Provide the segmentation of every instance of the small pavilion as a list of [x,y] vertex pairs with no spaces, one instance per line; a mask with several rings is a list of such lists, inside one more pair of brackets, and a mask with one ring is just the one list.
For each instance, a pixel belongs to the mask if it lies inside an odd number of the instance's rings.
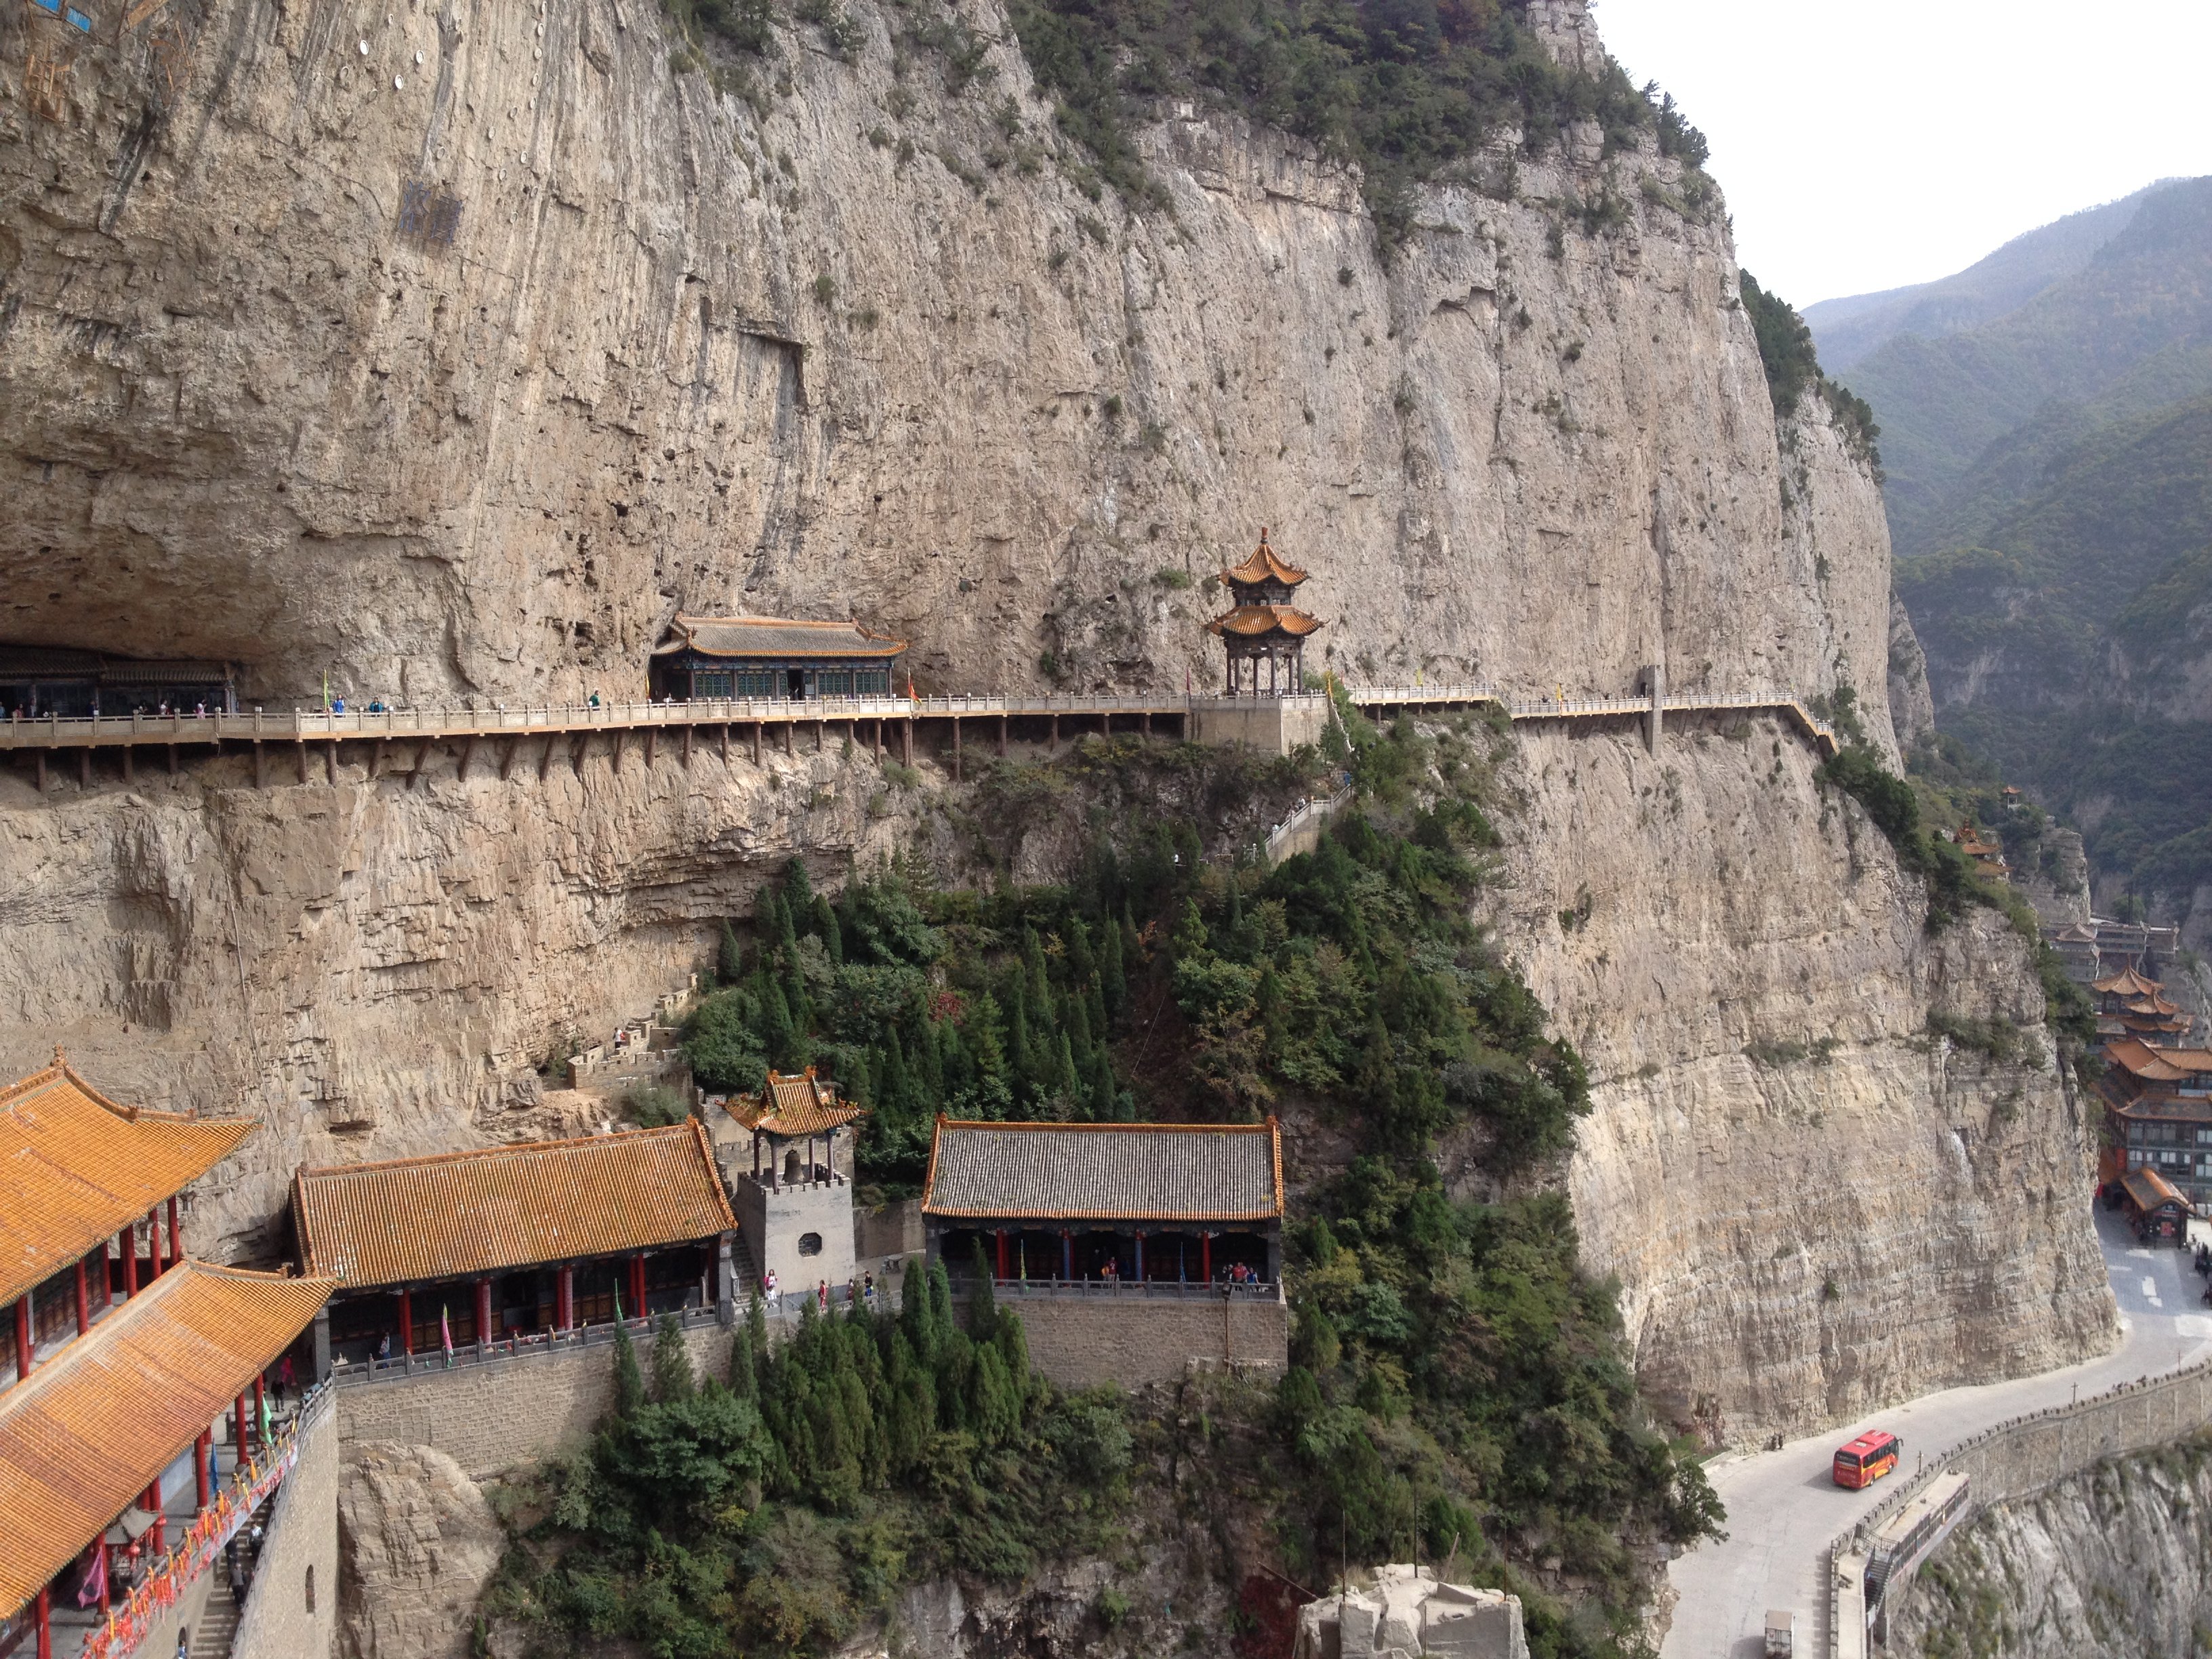
[[2164,995],[2164,982],[2152,980],[2131,967],[2093,982],[2090,988],[2095,999],[2100,1034],[2108,1037],[2130,1036],[2153,1046],[2179,1047],[2185,1041],[2193,1024],[2178,1004]]
[[760,1094],[739,1097],[725,1107],[734,1123],[750,1138],[750,1169],[732,1169],[730,1181],[745,1244],[763,1273],[773,1271],[780,1291],[848,1284],[857,1266],[851,1187],[858,1123],[865,1109],[840,1097],[835,1085],[809,1068],[791,1076],[770,1071]]
[[316,1375],[327,1375],[334,1361],[354,1363],[438,1352],[448,1339],[456,1346],[534,1337],[611,1321],[702,1308],[732,1317],[735,1291],[730,1249],[736,1226],[702,1121],[691,1118],[667,1127],[297,1171],[292,1209],[301,1255],[308,1273],[337,1281],[326,1322],[318,1322]]
[[1283,1199],[1280,1133],[1274,1118],[1257,1125],[1097,1124],[961,1121],[939,1119],[921,1206],[928,1253],[955,1274],[967,1272],[979,1244],[994,1279],[1007,1281],[1204,1285],[1247,1279],[1258,1286],[1280,1282]]
[[1281,562],[1269,544],[1264,526],[1257,549],[1241,564],[1220,574],[1233,599],[1233,609],[1206,623],[1207,629],[1223,641],[1226,656],[1226,691],[1229,696],[1270,696],[1296,694],[1304,688],[1303,651],[1304,641],[1325,624],[1292,603],[1296,588],[1308,580],[1308,573]]
[[890,696],[893,659],[908,647],[903,641],[875,634],[857,621],[815,621],[746,617],[696,617],[678,613],[653,651],[649,669],[649,692],[655,700],[770,699],[795,701]]

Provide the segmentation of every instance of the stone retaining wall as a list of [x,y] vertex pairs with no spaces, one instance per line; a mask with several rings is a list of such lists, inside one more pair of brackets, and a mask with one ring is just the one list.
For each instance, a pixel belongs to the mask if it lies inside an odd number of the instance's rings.
[[[580,1444],[613,1401],[615,1346],[610,1342],[524,1354],[391,1380],[352,1384],[336,1390],[340,1440],[347,1445],[374,1439],[433,1446],[450,1455],[471,1479],[479,1480]],[[695,1368],[700,1374],[726,1377],[732,1331],[708,1324],[684,1333]],[[638,1343],[640,1364],[649,1365],[650,1337]]]
[[1839,1563],[1863,1559],[1881,1525],[1941,1473],[1964,1472],[1972,1482],[1970,1499],[1959,1524],[1990,1504],[2025,1497],[2112,1456],[2165,1444],[2212,1421],[2212,1359],[2156,1379],[2124,1384],[2090,1399],[2002,1422],[1971,1437],[1905,1481],[1829,1547],[1828,1652],[1833,1659],[1851,1659],[1864,1650],[1841,1612],[1850,1598]]
[[266,1526],[263,1549],[231,1647],[231,1659],[329,1659],[336,1653],[338,1546],[337,1515],[339,1439],[336,1401],[325,1398],[301,1435],[297,1461],[279,1487]]
[[1281,1371],[1286,1365],[1290,1320],[1285,1302],[1250,1299],[1038,1297],[1004,1297],[999,1305],[1021,1317],[1032,1365],[1056,1384],[1075,1389],[1115,1382],[1126,1388],[1178,1380],[1194,1367],[1237,1366]]

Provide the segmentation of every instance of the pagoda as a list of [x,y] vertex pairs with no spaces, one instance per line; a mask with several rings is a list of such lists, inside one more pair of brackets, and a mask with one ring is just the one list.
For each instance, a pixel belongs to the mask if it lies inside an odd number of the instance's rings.
[[2153,1047],[2179,1047],[2185,1042],[2193,1023],[2175,1002],[2165,996],[2163,982],[2148,978],[2130,967],[2116,975],[2094,981],[2090,988],[2096,998],[2100,1035],[2107,1037],[2130,1037]]
[[1308,572],[1285,564],[1272,550],[1263,526],[1258,548],[1241,564],[1220,574],[1235,602],[1232,610],[1206,623],[1207,629],[1223,640],[1226,653],[1227,696],[1281,696],[1303,690],[1303,644],[1323,623],[1291,603],[1296,588],[1308,579]]

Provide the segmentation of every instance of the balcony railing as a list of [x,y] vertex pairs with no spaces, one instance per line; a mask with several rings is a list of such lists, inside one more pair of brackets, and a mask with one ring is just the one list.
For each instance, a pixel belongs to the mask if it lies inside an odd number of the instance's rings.
[[[613,1344],[617,1323],[610,1320],[560,1331],[519,1334],[489,1341],[455,1345],[450,1352],[441,1349],[381,1358],[333,1361],[330,1380],[333,1385],[347,1387],[441,1375],[456,1369],[496,1364]],[[625,1319],[619,1322],[635,1342],[650,1342],[663,1319],[673,1317],[686,1331],[720,1322],[720,1314],[714,1306],[701,1306]]]

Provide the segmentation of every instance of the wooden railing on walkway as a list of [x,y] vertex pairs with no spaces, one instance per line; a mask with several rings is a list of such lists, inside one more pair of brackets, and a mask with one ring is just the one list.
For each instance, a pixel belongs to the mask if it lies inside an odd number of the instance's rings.
[[[543,778],[570,739],[565,757],[578,770],[592,736],[605,733],[618,766],[628,739],[641,738],[649,763],[663,737],[678,744],[687,763],[698,743],[714,743],[726,761],[734,742],[745,741],[757,763],[768,730],[780,730],[786,753],[796,752],[795,732],[811,725],[818,747],[835,726],[884,756],[889,738],[910,766],[917,728],[931,724],[951,733],[953,773],[958,777],[963,728],[982,720],[1003,754],[1016,719],[1054,743],[1089,732],[1153,734],[1155,720],[1166,722],[1164,735],[1191,737],[1207,708],[1234,708],[1251,700],[1138,693],[1018,697],[988,696],[707,700],[587,704],[525,704],[459,708],[302,709],[7,718],[0,720],[0,750],[33,755],[41,789],[51,755],[76,750],[82,781],[88,782],[93,753],[119,750],[127,781],[138,749],[163,749],[173,773],[182,748],[251,750],[257,785],[266,783],[265,758],[271,749],[292,748],[301,782],[308,779],[311,754],[320,754],[333,781],[341,744],[372,744],[371,776],[380,774],[388,749],[411,784],[436,746],[457,743],[465,778],[478,744],[494,744],[499,775],[508,776],[527,738],[544,739],[536,769]],[[1794,694],[1771,691],[1576,699],[1512,696],[1488,685],[1346,686],[1349,701],[1370,713],[1496,707],[1516,723],[1723,712],[1772,712],[1788,719],[1826,756],[1838,752],[1834,731]]]

